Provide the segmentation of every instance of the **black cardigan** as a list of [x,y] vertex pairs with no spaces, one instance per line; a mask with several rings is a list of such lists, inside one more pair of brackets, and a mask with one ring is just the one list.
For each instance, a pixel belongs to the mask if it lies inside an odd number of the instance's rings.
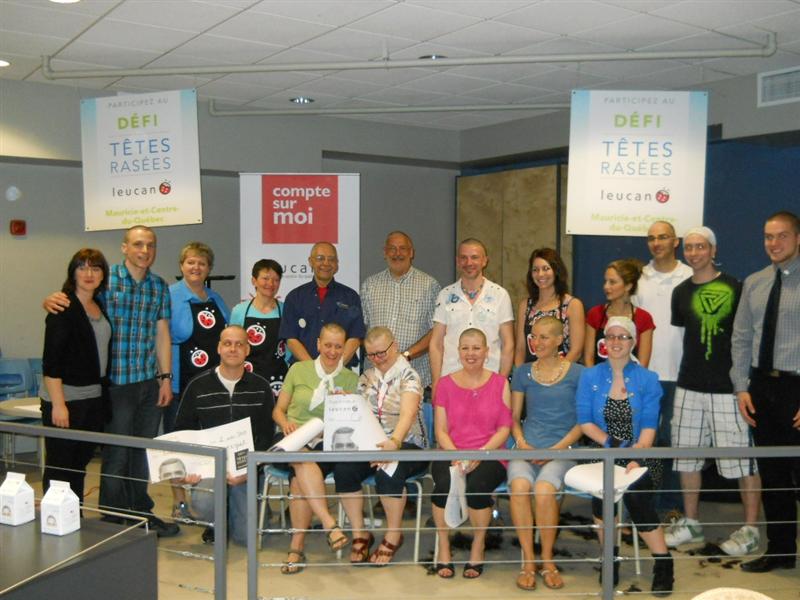
[[[61,379],[64,384],[75,386],[84,386],[103,383],[107,373],[100,373],[99,357],[93,328],[82,304],[74,293],[69,293],[70,306],[60,313],[47,315],[46,319],[45,338],[43,354],[43,376]],[[108,362],[110,362],[111,343],[109,337],[108,354]],[[101,311],[110,324],[110,320],[101,305]]]

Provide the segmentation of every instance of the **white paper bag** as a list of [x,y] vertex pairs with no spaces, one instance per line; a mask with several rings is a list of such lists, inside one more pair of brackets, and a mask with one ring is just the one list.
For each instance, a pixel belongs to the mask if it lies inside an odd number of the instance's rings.
[[445,508],[445,522],[451,528],[457,527],[465,521],[468,517],[468,508],[466,496],[466,476],[459,466],[450,466],[450,487]]
[[34,492],[31,486],[26,482],[24,473],[9,472],[0,488],[0,524],[17,526],[35,520]]

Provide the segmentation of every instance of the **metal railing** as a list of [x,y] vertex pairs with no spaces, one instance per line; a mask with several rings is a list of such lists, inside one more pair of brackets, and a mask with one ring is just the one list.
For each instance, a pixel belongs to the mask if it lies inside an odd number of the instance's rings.
[[214,596],[216,600],[225,600],[227,593],[227,499],[226,452],[223,448],[121,435],[21,424],[10,422],[0,422],[0,433],[4,433],[34,437],[47,437],[87,442],[96,444],[124,446],[129,448],[144,449],[149,448],[211,457],[214,461],[214,528],[215,532],[214,549]]
[[602,588],[602,599],[611,600],[615,594],[613,578],[615,529],[614,506],[614,463],[618,459],[631,460],[675,458],[731,458],[752,457],[757,458],[800,457],[800,447],[794,446],[774,447],[724,448],[651,448],[647,449],[617,448],[612,449],[574,448],[563,450],[523,450],[463,451],[427,450],[319,452],[249,452],[247,463],[247,512],[248,526],[247,549],[247,580],[248,600],[258,600],[258,577],[257,538],[260,525],[258,521],[258,470],[264,465],[303,462],[359,462],[404,460],[425,461],[450,461],[456,459],[478,460],[553,459],[584,461],[600,461],[603,465],[603,505]]

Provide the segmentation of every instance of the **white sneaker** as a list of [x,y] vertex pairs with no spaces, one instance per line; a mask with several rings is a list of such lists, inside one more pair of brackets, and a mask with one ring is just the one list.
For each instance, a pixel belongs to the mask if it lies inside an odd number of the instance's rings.
[[705,540],[702,528],[698,520],[682,517],[674,521],[666,528],[665,535],[665,542],[668,547],[673,548],[686,543],[701,543]]
[[752,526],[745,525],[730,535],[730,538],[720,545],[722,551],[731,556],[743,556],[752,553],[758,549],[760,542],[760,535],[758,529]]

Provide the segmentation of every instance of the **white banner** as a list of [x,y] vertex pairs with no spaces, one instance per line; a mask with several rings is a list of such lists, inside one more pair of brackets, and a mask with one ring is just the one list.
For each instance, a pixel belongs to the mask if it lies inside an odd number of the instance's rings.
[[696,92],[573,90],[572,95],[566,230],[568,234],[644,236],[652,221],[663,220],[672,223],[679,234],[703,222],[707,113],[707,92]]
[[328,241],[336,244],[339,260],[339,270],[334,279],[354,289],[359,290],[359,201],[360,179],[358,174],[290,174],[242,173],[240,180],[241,298],[252,297],[251,271],[253,264],[259,259],[270,258],[282,265],[284,270],[279,296],[283,299],[293,289],[309,281],[314,276],[308,261],[312,245],[319,241]]
[[143,94],[135,94],[83,99],[81,103],[81,120],[85,225],[87,231],[125,229],[136,224],[159,226],[202,223],[202,215],[197,122],[196,90],[183,90]]

